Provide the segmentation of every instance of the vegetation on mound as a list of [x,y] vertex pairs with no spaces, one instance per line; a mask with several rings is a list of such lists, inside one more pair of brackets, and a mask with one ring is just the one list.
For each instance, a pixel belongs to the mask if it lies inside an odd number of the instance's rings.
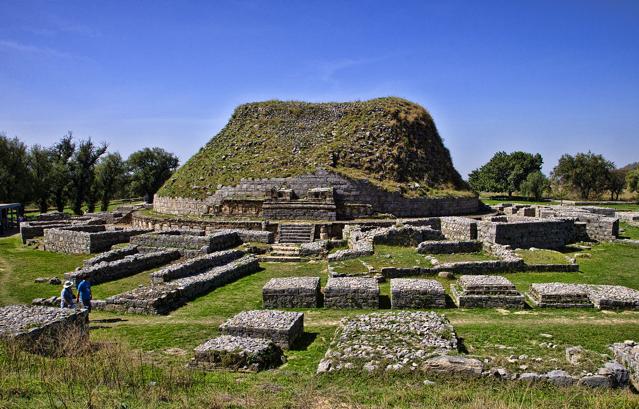
[[223,130],[210,141],[166,182],[157,194],[164,196],[203,198],[215,192],[219,185],[236,185],[244,178],[267,178],[296,176],[313,173],[318,169],[325,169],[353,178],[367,180],[379,187],[411,196],[430,196],[434,193],[454,196],[456,191],[468,191],[467,186],[453,166],[449,152],[445,147],[430,114],[421,106],[399,98],[389,97],[370,100],[344,103],[315,103],[271,101],[245,104],[238,107]]

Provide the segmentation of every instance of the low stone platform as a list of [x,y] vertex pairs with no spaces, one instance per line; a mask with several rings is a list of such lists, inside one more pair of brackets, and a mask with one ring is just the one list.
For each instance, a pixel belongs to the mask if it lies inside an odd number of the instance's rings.
[[517,291],[514,285],[507,279],[501,276],[485,275],[468,275],[460,277],[456,285],[451,285],[451,294],[454,301],[459,308],[514,308],[512,309],[524,308],[525,304],[523,295]]
[[138,254],[139,250],[137,246],[133,245],[130,245],[123,248],[119,248],[101,253],[95,256],[84,261],[84,266],[89,267],[105,262],[110,262],[122,259],[127,256]]
[[527,295],[532,304],[537,307],[567,308],[582,307],[594,307],[588,296],[588,292],[583,285],[575,284],[553,283],[532,284]]
[[180,251],[173,249],[145,253],[129,255],[114,261],[98,263],[85,268],[64,274],[65,279],[72,281],[77,283],[84,279],[89,280],[93,285],[116,280],[134,275],[142,272],[148,270],[162,266],[180,258]]
[[209,269],[223,265],[240,258],[245,254],[241,250],[230,249],[211,253],[192,258],[182,263],[171,265],[150,274],[152,283],[162,283],[199,274]]
[[333,277],[328,279],[328,283],[324,289],[324,306],[328,308],[363,308],[370,309],[379,308],[379,296],[380,294],[378,282],[375,278],[359,277]]
[[272,341],[267,339],[240,337],[228,335],[223,335],[209,340],[195,348],[195,356],[189,365],[205,369],[210,369],[225,368],[233,370],[248,371],[258,371],[276,367],[282,364],[283,350]]
[[423,254],[443,254],[466,253],[472,253],[481,251],[483,246],[481,242],[477,241],[461,241],[444,240],[440,241],[427,241],[420,243],[417,247],[417,252]]
[[77,352],[84,345],[88,344],[89,338],[88,311],[84,310],[63,309],[51,307],[20,305],[11,305],[0,308],[0,338],[12,343],[16,343],[20,347],[31,352],[54,356]]
[[427,370],[429,360],[457,350],[456,332],[446,318],[433,312],[401,312],[380,312],[343,318],[325,355],[318,367],[318,372],[337,371],[343,369],[365,370],[369,372],[377,370],[396,370],[407,369]]
[[437,280],[397,278],[390,280],[391,296],[391,307],[394,308],[444,308],[446,305],[446,298],[443,286]]
[[590,300],[596,308],[613,310],[618,309],[624,309],[639,310],[639,291],[624,286],[608,285],[589,285],[585,286]]
[[289,349],[297,339],[303,334],[304,328],[303,319],[305,314],[298,312],[291,312],[271,310],[254,310],[250,311],[244,311],[227,320],[219,327],[222,334],[243,337],[270,339],[277,345],[285,349]]
[[105,300],[104,309],[108,311],[148,314],[167,314],[199,296],[207,294],[214,289],[253,273],[260,268],[256,258],[252,256],[244,256],[225,265],[208,270],[200,274],[175,280],[164,284],[158,284],[151,286],[142,286],[127,292],[110,297]]
[[288,277],[286,278],[272,278],[263,288],[263,308],[317,308],[320,304],[321,293],[320,290],[320,277]]

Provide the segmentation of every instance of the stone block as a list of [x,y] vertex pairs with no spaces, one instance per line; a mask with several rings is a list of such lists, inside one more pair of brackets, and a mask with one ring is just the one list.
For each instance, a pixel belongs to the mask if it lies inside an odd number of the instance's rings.
[[589,298],[586,290],[583,286],[576,284],[552,283],[537,283],[531,285],[530,289],[527,295],[532,304],[537,307],[569,308],[578,307],[594,307]]
[[244,311],[236,315],[220,325],[220,330],[222,334],[243,337],[269,339],[282,348],[289,349],[299,337],[303,334],[304,328],[303,319],[305,314],[298,312],[291,312],[272,310],[255,310],[251,311]]
[[286,278],[272,278],[263,288],[263,307],[272,309],[281,308],[317,308],[320,304],[320,277],[288,277]]
[[227,335],[223,335],[209,340],[195,348],[195,357],[190,365],[206,369],[225,368],[235,370],[258,371],[279,366],[282,362],[283,355],[282,349],[269,339],[240,337]]
[[440,308],[444,308],[446,304],[445,292],[443,287],[437,280],[396,278],[390,280],[391,294],[391,308],[430,308],[435,307]]
[[379,308],[379,286],[376,278],[358,277],[335,277],[329,279],[324,291],[324,306],[328,308]]
[[504,277],[487,275],[467,275],[460,278],[456,285],[451,286],[452,297],[457,306],[461,308],[524,308],[525,304],[523,295],[517,291],[514,285]]

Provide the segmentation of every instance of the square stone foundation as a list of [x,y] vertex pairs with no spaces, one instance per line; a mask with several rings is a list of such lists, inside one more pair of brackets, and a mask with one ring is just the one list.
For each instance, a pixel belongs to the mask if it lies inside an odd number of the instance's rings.
[[514,285],[508,280],[502,276],[480,275],[468,275],[460,277],[456,285],[451,285],[451,294],[454,301],[459,308],[502,308],[517,309],[524,308],[525,304],[523,295],[517,291]]
[[627,287],[614,285],[587,285],[586,288],[589,298],[596,308],[600,309],[617,310],[625,309],[634,310],[639,310],[639,291]]
[[319,306],[320,300],[320,277],[289,277],[287,278],[272,278],[263,288],[263,308],[315,308]]
[[288,349],[293,345],[294,341],[303,334],[303,313],[271,310],[254,310],[241,312],[220,325],[220,330],[222,334],[243,337],[269,339],[282,348]]
[[576,284],[552,283],[544,283],[542,284],[532,284],[527,295],[532,304],[537,307],[567,308],[582,307],[594,307],[588,296],[587,291],[584,286]]
[[324,291],[324,306],[328,308],[359,308],[372,309],[379,308],[379,286],[377,280],[373,278],[359,277],[335,277],[329,279]]
[[267,339],[240,337],[227,335],[223,335],[209,340],[195,348],[195,356],[190,365],[204,369],[211,369],[224,368],[241,371],[258,371],[276,367],[282,363],[283,350],[272,341]]
[[56,356],[76,353],[88,344],[89,338],[88,311],[84,310],[64,309],[52,307],[20,305],[10,305],[0,308],[0,338],[30,352],[46,355]]
[[445,292],[443,287],[437,280],[417,279],[412,279],[399,278],[390,280],[391,296],[391,308],[431,308],[435,307],[440,308],[444,308],[446,304]]

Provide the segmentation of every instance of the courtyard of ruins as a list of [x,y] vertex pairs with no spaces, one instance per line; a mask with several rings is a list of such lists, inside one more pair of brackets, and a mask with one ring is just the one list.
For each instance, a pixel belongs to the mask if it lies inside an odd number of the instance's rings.
[[[141,207],[74,218],[53,214],[22,224],[21,235],[0,239],[0,252],[10,274],[3,274],[2,305],[23,304],[0,308],[0,332],[6,341],[40,357],[66,355],[63,333],[71,331],[80,334],[75,341],[92,349],[115,341],[161,366],[174,367],[201,382],[228,389],[228,382],[241,382],[241,394],[260,396],[275,407],[288,399],[286,387],[265,395],[261,385],[302,379],[345,388],[344,380],[356,375],[365,383],[379,379],[394,385],[411,385],[417,396],[464,382],[480,385],[503,385],[515,395],[528,388],[556,388],[552,395],[574,394],[581,399],[596,396],[611,403],[637,400],[633,391],[639,384],[636,340],[639,336],[639,296],[636,267],[639,250],[639,214],[599,206],[500,204],[475,215],[395,219],[309,220],[226,220],[163,215]],[[85,313],[61,314],[57,293],[59,280],[90,279],[94,284],[94,308],[89,321]],[[318,385],[313,393],[335,403]],[[5,382],[18,382],[20,375],[6,377]]]

